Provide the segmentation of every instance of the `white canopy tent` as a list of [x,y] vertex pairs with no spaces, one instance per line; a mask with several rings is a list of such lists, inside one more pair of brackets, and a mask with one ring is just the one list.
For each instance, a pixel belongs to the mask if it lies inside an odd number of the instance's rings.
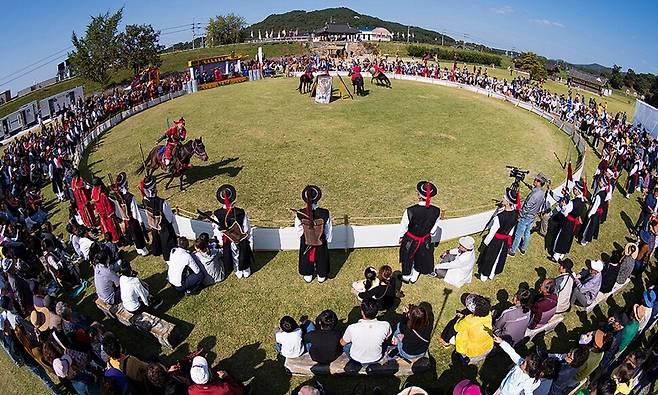
[[658,138],[658,109],[640,100],[636,100],[635,112],[634,116],[633,125],[635,126],[639,124],[649,132],[654,138]]

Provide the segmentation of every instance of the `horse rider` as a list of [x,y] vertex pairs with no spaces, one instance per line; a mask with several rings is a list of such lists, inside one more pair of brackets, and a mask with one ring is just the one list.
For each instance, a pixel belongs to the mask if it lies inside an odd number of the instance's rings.
[[362,78],[361,72],[362,70],[360,65],[356,62],[354,62],[353,66],[351,69],[351,79],[353,84],[355,84],[355,82],[358,78]]
[[185,126],[185,121],[182,116],[178,121],[174,121],[173,125],[167,129],[163,135],[158,139],[157,143],[161,142],[162,140],[166,139],[167,141],[162,158],[165,167],[171,171],[170,166],[172,162],[171,160],[174,149],[186,139],[187,134]]

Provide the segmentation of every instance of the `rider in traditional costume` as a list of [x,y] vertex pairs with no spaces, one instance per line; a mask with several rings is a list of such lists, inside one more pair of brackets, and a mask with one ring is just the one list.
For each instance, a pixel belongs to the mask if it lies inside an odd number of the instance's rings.
[[251,264],[253,260],[253,254],[252,250],[253,240],[253,235],[247,214],[243,209],[233,205],[237,196],[236,190],[232,185],[224,184],[216,191],[216,198],[222,205],[219,209],[214,212],[217,221],[215,225],[215,232],[218,236],[223,249],[223,261],[226,274],[233,270],[238,278],[249,277],[251,273]]
[[432,240],[438,233],[439,227],[440,209],[430,204],[431,198],[437,194],[438,190],[435,185],[427,181],[422,181],[417,184],[418,204],[409,207],[404,211],[400,225],[399,238],[400,250],[399,254],[402,267],[402,281],[415,283],[420,274],[431,274],[434,268],[434,245]]
[[166,130],[165,134],[157,141],[158,143],[166,138],[167,143],[165,147],[164,152],[162,158],[164,164],[168,169],[172,162],[171,158],[174,150],[178,145],[183,143],[186,138],[187,134],[185,126],[185,121],[182,116],[178,121],[174,121],[174,124]]
[[153,255],[158,256],[162,255],[165,262],[169,261],[171,250],[176,247],[177,242],[175,232],[173,226],[174,215],[167,202],[163,199],[157,196],[156,181],[153,176],[147,176],[141,181],[140,188],[143,198],[142,202],[145,210],[147,221],[147,227],[151,232],[150,236],[151,240],[151,250]]
[[92,181],[93,187],[91,193],[91,198],[94,204],[94,208],[99,217],[101,229],[104,234],[109,233],[112,237],[112,243],[118,243],[120,238],[116,221],[116,216],[114,206],[108,197],[106,189],[102,181],[99,177],[94,177]]
[[114,187],[115,195],[123,220],[126,234],[135,247],[137,253],[142,256],[147,256],[149,252],[146,246],[145,232],[143,226],[143,221],[138,208],[136,199],[133,194],[128,191],[128,184],[127,177],[125,172],[121,172],[116,176]]
[[89,204],[89,193],[90,187],[80,175],[78,169],[73,169],[72,173],[71,186],[78,213],[84,225],[91,230],[95,225],[95,218],[92,210]]
[[313,280],[313,275],[317,273],[317,279],[320,284],[325,281],[329,273],[329,259],[328,244],[332,239],[332,221],[329,210],[319,207],[318,202],[322,196],[320,188],[314,185],[307,185],[302,192],[302,198],[306,205],[303,209],[296,210],[295,223],[295,227],[300,238],[299,261],[298,270],[308,284]]
[[574,196],[570,201],[561,200],[558,210],[564,217],[557,232],[553,246],[553,253],[552,260],[557,261],[561,261],[570,250],[578,227],[581,223],[581,218],[586,208],[586,203],[584,197],[585,184],[582,181],[578,180],[574,182],[573,191]]
[[513,240],[514,231],[519,215],[517,208],[519,200],[516,192],[508,188],[503,197],[503,210],[494,217],[493,223],[487,236],[483,242],[486,247],[479,263],[479,272],[481,281],[487,281],[503,271],[509,249]]

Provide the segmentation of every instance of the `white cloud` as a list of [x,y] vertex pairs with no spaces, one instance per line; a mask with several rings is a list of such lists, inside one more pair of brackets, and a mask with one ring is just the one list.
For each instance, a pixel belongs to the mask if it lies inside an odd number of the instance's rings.
[[546,26],[553,27],[557,27],[564,28],[565,26],[561,23],[556,21],[552,21],[547,19],[531,19],[530,21],[534,23]]
[[511,6],[507,5],[504,5],[504,6],[496,8],[493,8],[491,9],[494,13],[503,15],[510,14],[514,12],[514,10]]

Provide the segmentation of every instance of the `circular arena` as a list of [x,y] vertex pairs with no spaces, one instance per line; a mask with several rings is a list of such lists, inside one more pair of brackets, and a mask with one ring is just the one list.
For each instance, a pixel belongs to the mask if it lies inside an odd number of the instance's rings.
[[[343,395],[513,394],[560,395],[643,393],[639,387],[655,390],[658,361],[658,279],[655,262],[658,222],[658,139],[634,120],[655,120],[657,111],[639,100],[632,114],[633,94],[655,104],[658,94],[648,94],[651,74],[547,60],[536,53],[466,48],[443,33],[410,27],[397,34],[382,27],[359,28],[332,21],[308,34],[295,31],[248,31],[235,13],[210,19],[203,39],[196,36],[202,24],[192,23],[193,42],[159,47],[160,31],[149,25],[128,25],[119,33],[124,8],[93,18],[84,36],[73,33],[70,68],[81,75],[57,84],[68,93],[49,88],[27,93],[0,110],[18,109],[0,120],[0,131],[34,125],[34,129],[4,140],[0,170],[0,334],[0,385],[7,393],[102,394]],[[566,23],[534,19],[529,23],[556,31],[571,29]],[[370,20],[346,8],[323,11],[348,14],[351,25]],[[604,70],[588,78],[577,65]],[[68,61],[58,65],[58,79],[68,74]],[[508,5],[491,12],[516,17]],[[268,25],[288,14],[273,14],[264,21]],[[91,43],[108,54],[84,50]],[[290,19],[307,19],[294,10]]]

